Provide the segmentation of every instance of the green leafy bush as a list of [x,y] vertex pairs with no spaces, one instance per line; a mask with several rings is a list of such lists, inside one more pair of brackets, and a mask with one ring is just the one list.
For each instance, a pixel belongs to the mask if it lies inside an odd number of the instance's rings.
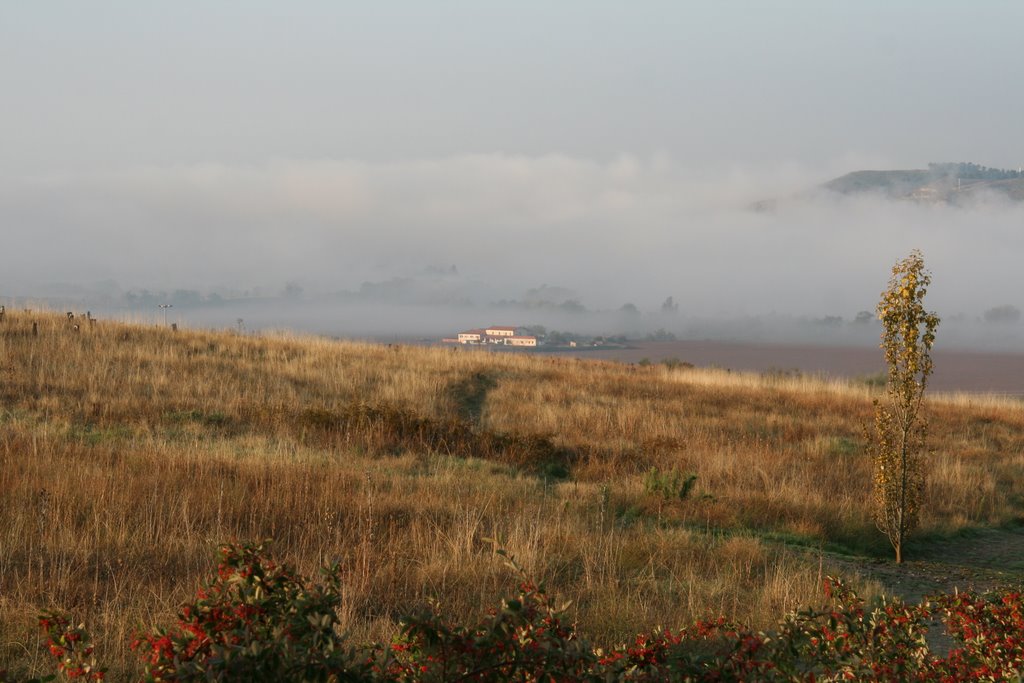
[[644,482],[645,493],[659,495],[665,500],[676,498],[680,500],[686,499],[691,492],[697,480],[697,474],[685,474],[675,468],[664,472],[653,466],[645,475]]

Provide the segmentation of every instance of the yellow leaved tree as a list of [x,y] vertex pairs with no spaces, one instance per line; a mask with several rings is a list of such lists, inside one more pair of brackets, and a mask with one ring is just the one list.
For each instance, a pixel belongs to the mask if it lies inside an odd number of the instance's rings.
[[923,300],[931,281],[931,273],[925,269],[922,253],[915,250],[894,266],[888,287],[882,294],[877,311],[884,328],[881,339],[888,371],[885,401],[875,399],[875,428],[869,444],[874,476],[874,513],[876,524],[893,546],[897,563],[902,562],[903,541],[917,526],[924,484],[927,420],[921,412],[925,388],[933,369],[931,352],[940,317],[925,309]]

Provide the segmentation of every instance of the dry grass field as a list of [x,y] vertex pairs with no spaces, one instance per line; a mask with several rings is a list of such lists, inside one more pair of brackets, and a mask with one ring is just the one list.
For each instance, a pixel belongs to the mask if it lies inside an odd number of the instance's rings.
[[[836,570],[829,559],[836,550],[885,557],[888,550],[871,522],[869,463],[863,452],[863,427],[870,423],[872,390],[852,383],[431,348],[391,347],[280,335],[254,337],[101,321],[93,324],[53,314],[17,311],[0,321],[0,669],[42,673],[49,666],[36,643],[34,616],[45,607],[64,608],[91,627],[115,679],[133,667],[127,643],[136,627],[170,622],[178,605],[212,569],[218,541],[272,538],[275,554],[311,574],[323,563],[341,561],[349,574],[343,620],[355,639],[387,639],[402,614],[435,598],[454,619],[479,613],[509,591],[516,579],[492,551],[494,538],[571,607],[583,631],[598,641],[615,642],[656,625],[675,626],[718,614],[757,625],[769,624],[787,609],[816,600],[822,573]],[[933,448],[920,537],[947,537],[964,529],[1015,524],[1024,512],[1024,414],[1018,401],[936,395],[929,402]],[[676,490],[691,474],[696,477],[682,500]],[[879,586],[859,581],[868,594]]]

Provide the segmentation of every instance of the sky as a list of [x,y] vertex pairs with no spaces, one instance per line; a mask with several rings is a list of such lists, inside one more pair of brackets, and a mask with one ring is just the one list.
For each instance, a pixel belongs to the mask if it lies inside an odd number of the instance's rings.
[[935,296],[948,311],[973,313],[1014,300],[1024,282],[1009,274],[1024,243],[1017,235],[1024,213],[999,201],[972,210],[908,206],[876,201],[810,201],[764,216],[747,210],[758,199],[787,196],[859,168],[919,168],[932,161],[967,161],[1013,169],[1022,165],[1024,2],[736,2],[467,1],[399,2],[132,2],[59,0],[0,4],[0,249],[9,256],[0,270],[0,295],[27,295],[53,282],[85,284],[110,278],[127,288],[277,287],[298,280],[308,292],[333,291],[449,265],[493,296],[511,296],[542,284],[569,287],[593,307],[655,306],[669,294],[699,315],[852,313],[872,307],[894,261],[918,246],[936,273]]

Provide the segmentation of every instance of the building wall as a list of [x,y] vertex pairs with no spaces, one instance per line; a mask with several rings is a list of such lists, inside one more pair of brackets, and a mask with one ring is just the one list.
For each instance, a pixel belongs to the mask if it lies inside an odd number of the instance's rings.
[[506,340],[506,344],[513,346],[536,347],[537,343],[536,337],[528,336],[512,336]]

